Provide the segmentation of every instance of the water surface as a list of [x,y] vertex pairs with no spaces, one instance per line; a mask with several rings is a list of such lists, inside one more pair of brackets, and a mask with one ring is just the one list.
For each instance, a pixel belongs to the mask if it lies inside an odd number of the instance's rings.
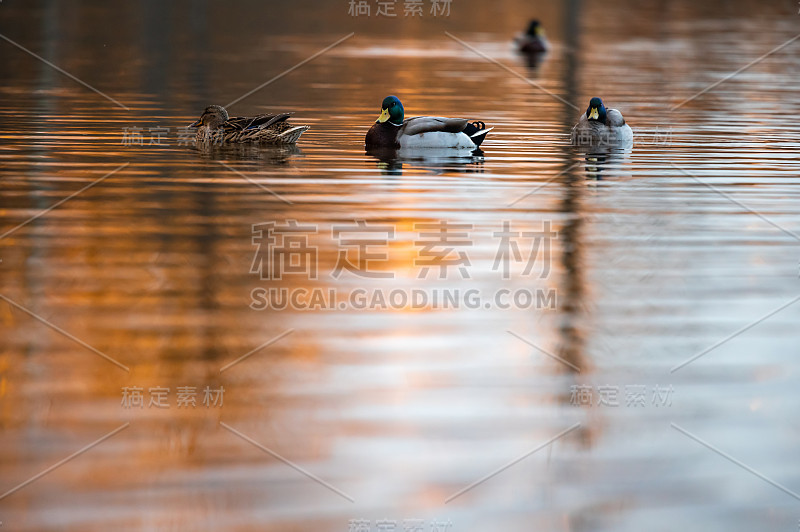
[[[448,530],[793,530],[800,515],[800,501],[691,438],[691,434],[795,494],[800,488],[797,370],[800,238],[797,82],[800,66],[796,42],[673,111],[675,106],[797,35],[796,6],[737,1],[704,5],[682,2],[655,7],[623,2],[570,2],[533,9],[527,3],[454,0],[449,17],[349,17],[347,2],[146,4],[50,3],[0,5],[0,33],[103,92],[118,105],[3,41],[0,160],[0,329],[0,492],[5,493],[119,427],[124,429],[44,476],[0,499],[0,521],[10,530],[353,530],[357,520]],[[485,295],[504,289],[557,294],[556,304],[525,309],[415,307],[305,311],[252,309],[252,290],[269,287],[331,290],[476,290]],[[386,94],[398,94],[410,115],[464,116],[493,126],[480,155],[377,157],[364,153],[363,138]],[[343,43],[228,107],[234,115],[293,110],[293,121],[312,126],[295,149],[241,148],[201,150],[179,133],[208,103],[228,104],[353,32]],[[253,224],[290,221],[315,228],[319,276],[264,280],[254,272]],[[358,221],[395,230],[379,269],[395,279],[332,278],[341,248],[330,231]],[[569,129],[593,95],[622,110],[637,135],[633,149],[591,154],[570,146]],[[454,268],[445,279],[418,277],[419,225],[444,222],[469,226],[467,279]],[[506,280],[493,267],[504,222],[519,231],[539,231],[547,221],[556,232],[549,262],[538,256],[532,276],[517,263]],[[535,15],[544,22],[554,49],[535,66],[515,54],[509,41]],[[167,407],[124,408],[124,387],[171,388]],[[178,406],[178,387],[197,388],[196,408]],[[202,405],[204,388],[225,389],[223,405]],[[592,405],[575,404],[576,387],[591,387]],[[617,389],[619,406],[598,403],[600,391]],[[454,498],[464,488],[522,457],[526,458]],[[644,404],[626,404],[637,387],[645,387]],[[487,55],[490,61],[445,35],[445,31]],[[528,84],[491,60],[540,85]],[[735,337],[729,336],[786,306]]]

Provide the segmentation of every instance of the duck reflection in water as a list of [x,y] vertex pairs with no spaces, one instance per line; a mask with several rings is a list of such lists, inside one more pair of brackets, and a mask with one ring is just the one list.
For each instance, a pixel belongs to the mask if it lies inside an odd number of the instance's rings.
[[414,168],[427,169],[436,174],[445,172],[476,173],[484,173],[484,152],[479,149],[463,149],[456,150],[451,148],[441,149],[427,148],[423,149],[383,148],[367,147],[365,154],[378,160],[378,166],[384,175],[402,175],[404,164]]
[[624,147],[609,147],[596,147],[581,150],[580,154],[583,158],[585,162],[585,170],[588,179],[599,181],[611,177],[615,178],[630,177],[630,171],[624,169],[632,149],[630,146]]
[[586,171],[586,177],[598,181],[612,177],[616,178],[631,177],[630,171],[625,170],[625,165],[628,161],[628,157],[632,151],[630,147],[624,148],[610,148],[606,147],[602,148],[594,147],[596,148],[582,152],[583,159],[586,163],[585,167]]
[[197,143],[194,148],[202,158],[216,161],[233,160],[245,160],[260,161],[272,165],[287,165],[293,157],[302,155],[302,150],[295,145],[273,145],[269,146],[254,144],[230,144],[208,143]]

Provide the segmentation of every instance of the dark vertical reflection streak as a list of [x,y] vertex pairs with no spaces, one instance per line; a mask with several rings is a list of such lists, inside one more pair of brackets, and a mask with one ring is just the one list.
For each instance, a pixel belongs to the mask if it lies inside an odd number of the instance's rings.
[[165,84],[169,77],[169,69],[174,68],[175,62],[172,58],[172,46],[174,39],[172,32],[173,27],[171,3],[156,2],[149,0],[142,5],[142,12],[141,23],[145,26],[140,34],[141,45],[147,65],[142,74],[142,92],[164,100],[169,91]]
[[209,55],[208,38],[208,5],[206,0],[199,0],[191,3],[189,11],[190,22],[189,27],[189,42],[182,45],[188,48],[186,58],[190,64],[187,75],[187,81],[194,91],[195,97],[193,102],[194,107],[201,108],[211,102],[211,94],[214,88],[209,86],[209,81],[207,77],[207,70],[206,59]]
[[[582,219],[581,206],[582,186],[579,168],[573,168],[573,155],[570,145],[565,150],[563,175],[564,195],[561,211],[566,215],[565,225],[560,229],[559,238],[563,246],[562,263],[565,274],[565,278],[559,292],[559,299],[562,315],[562,321],[559,327],[561,339],[559,350],[561,357],[585,371],[588,362],[585,356],[583,335],[580,325],[582,304],[585,296],[585,291],[582,264],[582,245],[581,236]],[[564,85],[564,97],[567,102],[577,102],[578,91],[578,67],[580,0],[568,0],[564,18],[565,52]],[[563,104],[564,130],[569,132],[575,119],[576,112],[571,106]]]

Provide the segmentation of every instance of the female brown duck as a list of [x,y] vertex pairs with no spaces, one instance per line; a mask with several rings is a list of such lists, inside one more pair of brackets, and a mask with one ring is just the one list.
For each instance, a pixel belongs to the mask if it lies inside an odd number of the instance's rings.
[[221,143],[234,143],[257,142],[269,144],[295,144],[302,133],[309,129],[309,126],[294,126],[288,123],[291,113],[269,114],[264,114],[251,117],[236,117],[230,118],[225,108],[218,105],[211,105],[206,108],[200,118],[188,127],[198,127],[196,138],[198,142]]

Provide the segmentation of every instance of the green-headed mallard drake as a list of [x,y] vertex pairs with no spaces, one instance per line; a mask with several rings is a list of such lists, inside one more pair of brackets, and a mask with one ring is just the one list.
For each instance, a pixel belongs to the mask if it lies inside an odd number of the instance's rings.
[[218,105],[211,105],[206,108],[200,118],[188,127],[197,127],[196,140],[200,142],[225,143],[234,143],[257,142],[272,144],[295,144],[302,133],[309,129],[309,126],[293,126],[287,122],[292,113],[266,114],[259,115],[252,117],[236,117],[230,118],[225,108]]
[[515,39],[516,44],[519,51],[526,54],[539,53],[546,52],[549,48],[549,44],[546,38],[544,29],[538,20],[532,20],[529,25],[528,29],[526,33],[518,36]]
[[396,96],[388,96],[383,100],[380,116],[367,133],[365,141],[367,148],[461,148],[478,149],[486,135],[492,128],[487,128],[483,122],[470,122],[464,119],[423,116],[404,119],[404,107]]
[[595,97],[590,100],[589,106],[572,130],[572,144],[587,145],[616,144],[632,142],[633,133],[629,125],[627,125],[620,111],[613,109],[607,109],[600,98]]

